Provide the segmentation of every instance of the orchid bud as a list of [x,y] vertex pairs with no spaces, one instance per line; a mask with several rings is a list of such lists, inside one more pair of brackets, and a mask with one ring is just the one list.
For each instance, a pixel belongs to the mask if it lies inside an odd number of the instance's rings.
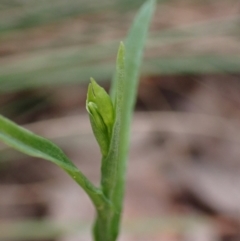
[[101,87],[91,78],[91,83],[89,84],[86,104],[86,108],[89,114],[89,116],[93,132],[98,143],[100,147],[102,155],[105,156],[107,155],[110,143],[113,125],[114,123],[114,111],[112,102],[109,96],[105,90]]

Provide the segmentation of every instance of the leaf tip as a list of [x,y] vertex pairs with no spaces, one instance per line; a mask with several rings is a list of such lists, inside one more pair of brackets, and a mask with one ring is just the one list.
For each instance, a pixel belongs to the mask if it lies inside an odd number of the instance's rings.
[[93,77],[90,77],[90,83],[91,81],[90,85],[91,84],[97,83],[96,82]]
[[119,50],[117,51],[122,52],[126,51],[125,50],[125,46],[123,42],[124,41],[121,41],[119,46]]
[[123,41],[120,41],[120,45],[119,48],[124,49],[125,47]]
[[125,47],[123,42],[121,40],[119,47],[117,57],[117,61],[118,63],[124,61],[125,51]]

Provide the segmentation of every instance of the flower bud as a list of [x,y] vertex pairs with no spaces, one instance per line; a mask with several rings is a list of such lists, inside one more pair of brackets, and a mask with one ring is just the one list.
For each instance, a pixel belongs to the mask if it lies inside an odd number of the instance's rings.
[[89,114],[89,116],[93,132],[100,147],[103,156],[107,155],[110,143],[113,125],[114,123],[114,111],[112,102],[109,96],[103,88],[101,87],[91,78],[91,83],[89,84],[86,104],[86,108]]

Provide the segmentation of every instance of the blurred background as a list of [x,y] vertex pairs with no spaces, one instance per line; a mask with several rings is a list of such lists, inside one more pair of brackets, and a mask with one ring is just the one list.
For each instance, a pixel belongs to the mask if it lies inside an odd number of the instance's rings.
[[[141,77],[133,125],[122,232],[119,241],[240,241],[240,39],[240,0],[159,0],[152,23],[141,71]],[[94,183],[99,184],[100,152],[92,134],[85,107],[86,94],[89,77],[93,77],[107,89],[113,73],[118,43],[124,39],[135,15],[144,0],[104,0],[100,1],[86,0],[0,0],[0,113],[31,130],[57,143],[74,162]],[[63,171],[49,162],[28,157],[13,150],[0,143],[0,241],[91,241],[90,231],[94,215],[94,210],[87,196]]]

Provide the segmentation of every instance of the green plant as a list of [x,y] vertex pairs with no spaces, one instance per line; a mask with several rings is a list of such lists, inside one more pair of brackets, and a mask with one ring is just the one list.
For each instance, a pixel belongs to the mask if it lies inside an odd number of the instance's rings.
[[148,28],[154,7],[154,0],[151,0],[143,5],[133,24],[126,41],[126,51],[123,43],[120,44],[117,57],[116,70],[111,87],[111,98],[91,77],[91,82],[88,89],[86,105],[93,131],[100,148],[102,156],[101,167],[101,183],[100,187],[94,186],[74,164],[69,159],[60,148],[51,142],[24,129],[2,116],[0,116],[0,139],[8,145],[26,154],[48,160],[56,164],[66,171],[86,192],[95,206],[97,215],[93,232],[95,241],[114,241],[118,237],[121,216],[125,185],[125,172],[129,146],[130,124],[135,101],[141,61]]

